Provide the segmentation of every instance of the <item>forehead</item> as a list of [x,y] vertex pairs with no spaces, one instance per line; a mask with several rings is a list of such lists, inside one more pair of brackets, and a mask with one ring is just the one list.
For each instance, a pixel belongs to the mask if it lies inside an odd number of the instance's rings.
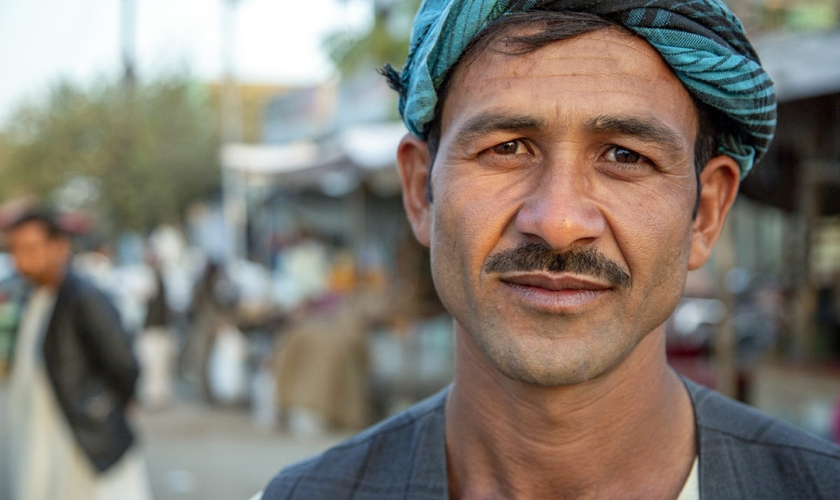
[[576,115],[616,114],[655,118],[680,131],[693,141],[696,130],[696,113],[689,93],[655,49],[643,39],[623,31],[607,28],[551,43],[530,52],[513,54],[505,51],[503,39],[497,40],[482,51],[457,66],[452,74],[442,111],[441,126],[442,133],[473,115],[513,111],[529,114],[545,123],[569,125]]
[[17,241],[35,242],[36,241],[45,241],[49,240],[49,233],[45,225],[36,221],[27,222],[13,229],[9,234],[10,240]]

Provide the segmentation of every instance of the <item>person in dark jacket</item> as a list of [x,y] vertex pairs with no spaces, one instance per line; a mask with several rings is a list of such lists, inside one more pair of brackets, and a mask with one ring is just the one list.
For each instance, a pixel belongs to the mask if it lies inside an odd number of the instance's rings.
[[147,302],[147,310],[142,331],[135,343],[135,349],[142,368],[142,375],[138,383],[138,399],[146,409],[161,409],[167,407],[173,399],[173,382],[174,376],[176,344],[171,325],[172,315],[168,303],[166,287],[161,269],[161,263],[155,254],[150,253],[148,265],[154,274],[155,282],[153,292]]
[[737,19],[720,0],[425,0],[414,21],[408,59],[400,72],[388,66],[383,71],[399,94],[400,111],[409,131],[396,150],[404,203],[415,237],[430,250],[432,275],[440,299],[455,321],[455,380],[445,391],[313,459],[283,470],[265,489],[262,500],[299,499],[707,499],[777,499],[840,498],[840,449],[683,379],[666,362],[664,323],[681,299],[688,271],[702,267],[711,255],[742,179],[767,150],[774,131],[776,114],[774,88]]
[[102,292],[71,270],[71,241],[51,214],[32,212],[21,216],[8,231],[10,248],[18,271],[32,282],[34,289],[27,301],[16,338],[10,381],[11,467],[11,496],[12,500],[109,499],[148,499],[150,495],[143,461],[134,449],[134,435],[127,420],[126,411],[132,400],[138,375],[138,366],[116,310]]

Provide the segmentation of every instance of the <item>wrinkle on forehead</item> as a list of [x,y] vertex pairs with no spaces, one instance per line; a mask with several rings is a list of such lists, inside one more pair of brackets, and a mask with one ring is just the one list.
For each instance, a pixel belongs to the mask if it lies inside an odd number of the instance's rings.
[[[526,38],[530,35],[537,34],[538,30],[525,27],[521,28],[499,37],[491,43],[483,50],[473,53],[469,59],[462,60],[455,69],[467,66],[483,55],[487,53],[510,57],[526,56],[552,45],[574,42],[584,38],[593,43],[617,43],[629,49],[638,51],[649,57],[654,56],[661,58],[659,54],[647,40],[625,29],[618,27],[601,28],[548,42],[537,48],[526,48],[526,44],[510,41],[520,37]],[[646,49],[651,49],[653,53],[648,53]]]
[[[558,58],[568,62],[577,60],[584,64],[591,64],[596,61],[602,61],[602,68],[615,67],[632,72],[641,63],[629,57],[625,50],[630,50],[636,55],[644,58],[667,70],[674,79],[678,80],[672,69],[664,60],[657,50],[644,39],[633,33],[617,27],[604,28],[549,43],[539,48],[524,52],[509,48],[505,40],[513,36],[528,35],[533,28],[524,27],[496,39],[486,48],[473,54],[457,63],[450,74],[448,87],[452,89],[456,84],[465,85],[468,79],[470,86],[480,85],[483,79],[487,79],[488,75],[478,78],[470,77],[471,70],[476,66],[479,72],[485,73],[484,69],[488,66],[502,67],[507,69],[490,78],[502,78],[525,74],[545,64],[546,59]],[[565,52],[546,51],[545,49],[572,43],[584,43],[592,47],[585,53],[572,58]],[[559,76],[571,76],[577,74],[573,71],[569,72],[560,71],[553,74]],[[639,76],[653,80],[659,78],[646,73],[637,71]],[[512,75],[509,71],[516,71]]]
[[[442,129],[449,129],[455,121],[462,121],[464,98],[472,109],[483,108],[485,113],[495,108],[494,103],[503,102],[516,96],[506,95],[506,91],[513,90],[539,94],[546,92],[603,93],[605,98],[627,103],[637,101],[649,112],[644,102],[659,94],[657,89],[665,85],[677,89],[681,97],[671,93],[673,103],[656,100],[656,107],[668,106],[666,113],[676,117],[688,113],[690,121],[696,121],[693,106],[685,106],[691,99],[689,93],[655,49],[643,39],[616,29],[604,29],[548,44],[532,52],[512,55],[493,50],[486,50],[480,53],[467,65],[458,67],[453,77],[442,117]],[[546,110],[522,109],[522,113],[545,119]],[[455,95],[460,95],[457,112],[451,112],[449,103]],[[523,77],[537,83],[529,87],[521,85]],[[592,77],[609,84],[592,87]],[[563,78],[562,86],[556,86],[551,78]],[[626,85],[629,78],[641,85]]]

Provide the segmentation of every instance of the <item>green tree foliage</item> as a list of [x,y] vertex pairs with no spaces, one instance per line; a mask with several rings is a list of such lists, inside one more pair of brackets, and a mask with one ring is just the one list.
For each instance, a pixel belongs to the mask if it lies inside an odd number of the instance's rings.
[[0,196],[6,198],[30,194],[60,204],[83,205],[72,207],[94,210],[108,224],[117,229],[147,230],[162,222],[176,222],[188,203],[219,190],[218,131],[216,115],[203,88],[180,76],[171,76],[151,83],[128,87],[119,82],[104,83],[88,89],[64,82],[55,86],[44,101],[26,104],[15,113],[0,137],[0,174],[4,180],[0,187]]
[[353,76],[361,72],[371,72],[387,63],[399,68],[405,60],[407,54],[412,20],[420,4],[420,0],[370,0],[373,14],[372,21],[368,27],[359,31],[342,31],[331,34],[324,42],[324,46],[332,62],[343,76]]

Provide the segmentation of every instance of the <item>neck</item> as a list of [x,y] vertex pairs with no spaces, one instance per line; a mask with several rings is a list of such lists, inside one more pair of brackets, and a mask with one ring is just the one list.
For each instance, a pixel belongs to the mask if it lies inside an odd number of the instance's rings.
[[63,282],[67,272],[68,262],[63,262],[60,264],[55,266],[43,274],[37,281],[38,286],[47,288],[53,290],[57,290]]
[[446,403],[446,438],[451,498],[675,498],[686,480],[696,453],[693,410],[687,391],[679,378],[667,366],[664,347],[664,331],[660,328],[648,335],[618,367],[594,380],[568,387],[541,387],[510,380],[494,369],[459,326],[458,341],[456,381]]

